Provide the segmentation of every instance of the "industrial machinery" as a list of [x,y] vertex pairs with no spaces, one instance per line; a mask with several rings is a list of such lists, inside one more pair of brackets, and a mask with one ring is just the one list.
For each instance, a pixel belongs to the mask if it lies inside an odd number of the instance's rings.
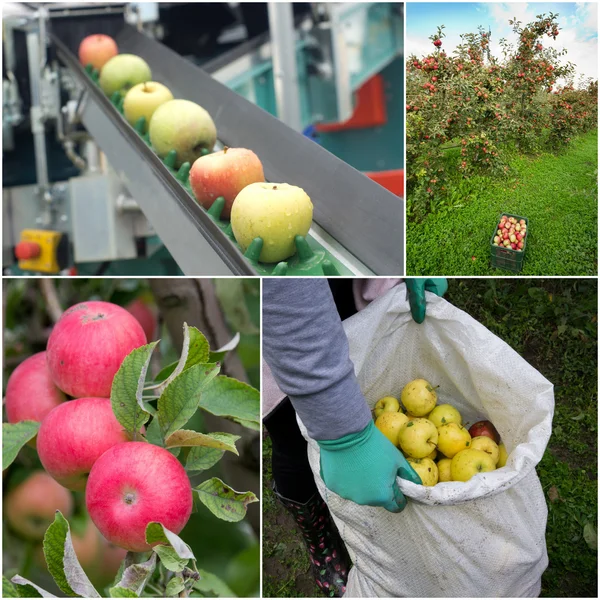
[[[3,267],[11,272],[152,275],[176,274],[197,275],[396,275],[404,273],[404,208],[400,173],[403,166],[402,16],[396,3],[313,5],[298,13],[288,4],[268,4],[268,31],[225,45],[227,49],[208,59],[168,48],[165,27],[172,4],[88,4],[56,3],[5,6],[3,18],[4,67],[3,87]],[[141,134],[124,120],[117,104],[106,97],[76,56],[80,40],[92,33],[106,33],[116,40],[120,52],[139,55],[150,65],[154,80],[169,86],[175,97],[196,101],[212,115],[218,134],[217,146],[249,147],[261,158],[267,181],[287,182],[304,188],[314,204],[313,225],[306,239],[297,240],[297,254],[279,265],[259,263],[256,245],[243,254],[229,227],[214,210],[206,211],[197,204],[187,185],[187,171],[176,171],[158,157]],[[221,36],[237,37],[233,26]],[[242,9],[231,4],[232,15]]]

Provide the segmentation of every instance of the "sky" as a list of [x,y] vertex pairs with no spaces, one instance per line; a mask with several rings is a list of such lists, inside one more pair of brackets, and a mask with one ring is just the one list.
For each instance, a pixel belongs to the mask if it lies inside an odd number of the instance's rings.
[[406,34],[405,48],[406,56],[413,54],[419,56],[430,53],[434,49],[428,37],[436,32],[438,25],[445,25],[443,43],[443,49],[450,53],[460,41],[460,33],[477,32],[478,24],[491,31],[491,50],[494,55],[501,56],[499,41],[503,37],[516,46],[517,39],[508,21],[514,17],[525,25],[543,13],[558,13],[559,33],[555,41],[548,37],[544,37],[542,44],[558,49],[567,48],[568,52],[561,60],[573,62],[576,66],[576,80],[581,76],[598,78],[598,3],[551,3],[543,2],[521,3],[503,3],[497,2],[475,3],[468,2],[458,3],[445,2],[439,3],[416,3],[406,2]]

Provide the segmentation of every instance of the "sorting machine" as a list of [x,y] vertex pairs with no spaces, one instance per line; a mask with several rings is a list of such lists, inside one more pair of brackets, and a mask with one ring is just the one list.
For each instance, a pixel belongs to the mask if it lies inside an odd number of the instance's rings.
[[[318,11],[293,22],[289,8],[274,3],[268,7],[271,33],[243,43],[200,67],[192,57],[182,56],[161,42],[158,4],[58,4],[12,5],[3,15],[4,68],[3,123],[3,265],[13,272],[54,273],[75,267],[79,273],[152,274],[219,275],[390,275],[403,273],[404,207],[402,198],[391,193],[302,133],[306,125],[316,119],[341,123],[352,121],[358,90],[398,57],[401,50],[399,15],[393,4],[363,5],[361,14],[338,5],[337,12]],[[120,52],[140,55],[150,66],[154,79],[170,88],[175,97],[196,101],[211,114],[218,131],[217,147],[250,147],[261,159],[267,181],[286,182],[304,188],[314,204],[313,225],[306,239],[297,239],[297,254],[280,265],[259,263],[260,240],[243,254],[227,222],[219,218],[218,207],[208,212],[197,204],[188,186],[186,169],[176,171],[154,153],[144,137],[123,119],[118,102],[106,97],[76,56],[80,40],[92,33],[106,33],[115,38]],[[31,143],[32,139],[35,174],[32,182],[11,181],[12,174],[23,170]],[[396,131],[398,161],[403,153],[402,131]],[[26,88],[18,77],[26,63]],[[256,96],[262,85],[262,100]]]

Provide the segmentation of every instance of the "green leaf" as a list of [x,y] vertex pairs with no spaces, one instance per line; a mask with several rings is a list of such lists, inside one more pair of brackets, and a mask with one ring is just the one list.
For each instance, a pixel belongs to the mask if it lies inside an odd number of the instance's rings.
[[185,586],[183,578],[180,576],[173,576],[166,586],[166,597],[177,597],[180,592],[184,590]]
[[152,576],[156,566],[156,555],[152,552],[149,559],[140,563],[133,562],[135,554],[128,551],[125,561],[126,566],[122,574],[120,581],[111,590],[111,596],[114,590],[127,590],[135,594],[139,597],[142,595],[145,587]]
[[189,559],[195,559],[194,555],[190,547],[180,538],[174,533],[169,530],[160,523],[156,522],[151,522],[147,525],[145,535],[147,544],[161,543],[172,547],[180,558]]
[[237,332],[230,342],[229,342],[219,349],[213,352],[211,352],[209,357],[208,362],[218,362],[223,360],[228,352],[234,350],[238,345],[241,337],[239,332]]
[[36,436],[39,429],[40,423],[33,421],[23,421],[14,424],[6,423],[2,423],[3,468],[3,470],[9,467],[15,459],[21,449],[25,444]]
[[213,448],[201,447],[192,447],[188,454],[185,468],[189,471],[201,471],[209,469],[217,463],[224,456],[224,451]]
[[139,598],[139,596],[133,591],[129,589],[121,587],[112,587],[109,591],[110,597],[117,598]]
[[19,597],[17,590],[14,584],[10,581],[3,575],[3,585],[2,598],[14,598]]
[[159,383],[165,381],[174,371],[178,365],[179,361],[175,361],[165,367],[158,373],[154,379],[154,383]]
[[184,371],[195,365],[209,362],[209,343],[203,334],[196,327],[191,327],[183,323],[184,337],[180,359],[171,373],[158,388],[161,392]]
[[154,417],[146,429],[145,437],[149,443],[159,446],[164,447],[164,442],[159,422],[157,417]]
[[66,594],[71,596],[92,597],[101,597],[90,581],[79,563],[73,547],[70,532],[69,524],[60,511],[57,510],[54,522],[47,528],[43,542],[43,549],[48,569],[59,588]]
[[[47,591],[28,580],[18,575],[17,575],[12,578],[12,583],[16,585],[16,590],[19,598],[35,598],[39,597],[56,598],[56,596]],[[4,589],[4,582],[3,587]]]
[[233,421],[247,428],[252,430],[259,431],[261,430],[261,426],[259,422],[257,421],[249,421],[244,419],[232,418]]
[[152,550],[157,554],[165,568],[173,572],[180,572],[187,566],[189,559],[180,558],[175,550],[170,546],[155,545]]
[[194,583],[194,589],[198,590],[208,597],[237,597],[235,593],[228,587],[226,583],[217,576],[201,569],[199,569],[200,579]]
[[223,416],[258,423],[260,419],[260,392],[251,386],[235,379],[224,376],[218,376],[206,386],[200,399],[199,407],[217,416]]
[[230,451],[239,456],[239,454],[235,446],[235,442],[241,437],[227,433],[217,433],[205,434],[194,431],[186,430],[181,429],[175,432],[166,439],[165,444],[166,449],[179,446],[201,446]]
[[198,492],[199,499],[214,515],[223,520],[234,522],[240,521],[245,517],[248,504],[259,501],[253,492],[237,492],[225,484],[218,478],[212,478],[203,482],[194,489]]
[[200,363],[189,368],[175,378],[162,393],[158,402],[158,418],[163,435],[165,439],[184,425],[191,417],[197,409],[202,395],[210,382],[219,373],[220,367],[213,364]]
[[148,420],[150,416],[146,409],[145,403],[143,399],[143,388],[152,353],[158,342],[153,342],[134,350],[125,358],[114,378],[111,391],[111,403],[114,414],[123,427],[133,436]]
[[593,523],[588,521],[584,526],[583,531],[583,537],[586,543],[590,549],[595,551],[598,548],[597,531]]
[[214,280],[215,292],[224,313],[233,330],[242,333],[254,334],[259,332],[258,328],[253,324],[245,299],[244,282],[236,278],[219,278]]

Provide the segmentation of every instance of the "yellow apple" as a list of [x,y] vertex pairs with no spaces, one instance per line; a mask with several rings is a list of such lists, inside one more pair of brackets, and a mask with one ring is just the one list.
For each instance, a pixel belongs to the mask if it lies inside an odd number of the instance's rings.
[[444,454],[447,458],[452,458],[459,452],[469,447],[471,441],[471,437],[467,429],[456,423],[448,423],[437,428],[438,436],[438,450]]
[[297,235],[306,236],[312,223],[313,205],[308,195],[301,188],[284,183],[275,183],[257,182],[246,186],[235,198],[231,211],[231,223],[234,235],[244,252],[255,238],[263,238],[263,246],[259,259],[266,263],[275,263],[289,258],[296,252],[295,239]]
[[377,401],[374,407],[374,414],[376,419],[385,412],[396,412],[400,411],[399,401],[395,398],[391,396],[386,396]]
[[444,458],[439,460],[437,464],[439,474],[438,479],[439,482],[445,482],[452,481],[451,469],[451,465],[452,459],[448,458]]
[[158,156],[164,159],[172,149],[176,151],[175,168],[179,167],[185,162],[192,164],[207,151],[212,151],[217,137],[216,127],[209,113],[199,105],[191,101],[180,99],[175,99],[163,103],[154,112],[149,124],[149,136],[152,147]]
[[417,473],[419,475],[424,486],[435,486],[438,482],[438,468],[435,462],[429,458],[413,459],[415,458],[408,458],[407,461]]
[[424,458],[428,458],[432,460],[435,460],[437,456],[437,451],[435,448],[429,455]]
[[402,403],[408,412],[417,417],[421,417],[431,412],[435,406],[437,401],[437,395],[434,388],[425,379],[416,379],[407,384],[403,389],[401,395],[401,399]]
[[99,80],[100,87],[107,96],[111,97],[114,92],[118,91],[122,94],[126,93],[130,88],[140,83],[151,80],[152,76],[150,68],[146,62],[138,56],[130,54],[119,54],[109,59],[102,67]]
[[123,110],[125,118],[133,127],[142,116],[146,121],[145,126],[147,130],[151,118],[156,109],[161,105],[168,101],[173,100],[173,96],[170,90],[162,84],[154,81],[151,81],[134,85],[127,93],[124,99]]
[[[405,413],[409,420],[413,420],[421,417],[418,417],[415,415],[408,412]],[[426,417],[422,417],[423,418],[428,418]]]
[[468,448],[459,452],[452,458],[451,469],[452,480],[465,482],[478,473],[494,471],[496,467],[491,456],[482,450],[477,450]]
[[462,424],[462,418],[458,410],[449,404],[440,404],[435,407],[427,417],[430,420],[438,427],[450,423],[456,423],[460,425]]
[[508,454],[505,445],[501,442],[498,447],[499,449],[499,458],[497,464],[497,468],[505,467],[508,456]]
[[416,418],[407,422],[400,430],[398,437],[401,449],[408,455],[413,458],[424,458],[431,454],[436,447],[438,440],[438,432],[434,425],[426,419],[420,418]]
[[472,438],[470,448],[473,449],[481,450],[489,454],[494,462],[494,466],[498,464],[499,456],[499,448],[497,444],[490,438],[486,436],[479,436]]
[[408,418],[403,413],[397,412],[384,412],[375,420],[375,425],[395,446],[399,446],[398,437],[400,429],[408,422]]

